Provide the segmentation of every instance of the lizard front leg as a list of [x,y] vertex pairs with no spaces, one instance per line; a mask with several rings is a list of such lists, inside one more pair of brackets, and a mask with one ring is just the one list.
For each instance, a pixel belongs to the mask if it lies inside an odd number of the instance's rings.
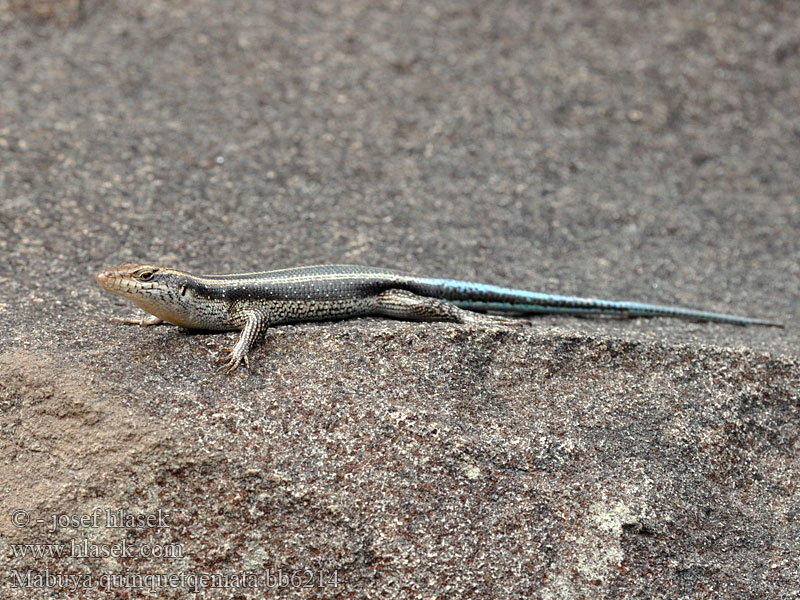
[[121,318],[115,317],[111,319],[111,322],[138,325],[142,327],[156,325],[164,323],[164,321],[160,318],[150,314],[147,314],[139,319],[133,318]]
[[269,311],[261,309],[244,309],[239,312],[238,317],[245,321],[241,334],[236,344],[231,348],[226,348],[221,351],[228,355],[220,358],[217,362],[222,363],[219,370],[229,374],[236,370],[243,360],[249,369],[247,354],[252,347],[260,338],[269,326]]

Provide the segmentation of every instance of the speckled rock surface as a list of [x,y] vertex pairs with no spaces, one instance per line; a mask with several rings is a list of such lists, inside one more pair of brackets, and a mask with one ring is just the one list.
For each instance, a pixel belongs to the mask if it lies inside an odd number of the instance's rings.
[[[800,597],[798,300],[800,296],[800,10],[793,4],[755,1],[731,11],[728,3],[394,2],[211,2],[0,0],[0,331],[0,598],[789,598]],[[409,323],[374,319],[274,328],[251,356],[251,370],[219,377],[211,363],[236,334],[192,334],[173,327],[131,328],[108,322],[133,310],[95,285],[94,272],[125,260],[149,261],[201,272],[243,271],[324,262],[370,264],[552,292],[685,305],[781,320],[785,330],[650,320],[539,318],[523,329]]]

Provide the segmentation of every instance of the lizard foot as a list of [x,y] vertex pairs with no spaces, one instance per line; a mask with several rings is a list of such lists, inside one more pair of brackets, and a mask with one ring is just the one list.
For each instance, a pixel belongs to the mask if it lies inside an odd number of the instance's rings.
[[485,325],[498,325],[510,327],[515,327],[519,328],[532,325],[529,321],[524,319],[516,319],[492,314],[474,313],[470,312],[466,317],[464,322]]
[[163,320],[153,315],[147,315],[141,318],[119,318],[115,317],[110,319],[111,322],[126,324],[137,325],[141,327],[162,324]]
[[236,353],[234,348],[224,348],[220,351],[225,355],[216,360],[215,363],[220,365],[218,371],[227,374],[232,374],[243,361],[249,370],[249,361],[246,354],[239,355]]

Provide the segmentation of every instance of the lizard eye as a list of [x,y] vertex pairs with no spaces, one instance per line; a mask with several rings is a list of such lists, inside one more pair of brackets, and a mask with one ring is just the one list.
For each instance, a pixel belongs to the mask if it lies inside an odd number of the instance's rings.
[[154,271],[148,270],[149,271],[144,271],[138,274],[137,278],[142,281],[148,281],[152,279],[154,275]]

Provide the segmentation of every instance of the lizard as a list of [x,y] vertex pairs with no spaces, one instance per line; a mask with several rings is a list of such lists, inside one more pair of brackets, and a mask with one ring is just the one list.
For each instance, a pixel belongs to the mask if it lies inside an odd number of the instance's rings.
[[624,317],[669,317],[741,325],[784,326],[768,320],[673,306],[557,295],[460,280],[424,277],[390,269],[349,265],[316,265],[266,271],[215,275],[196,275],[175,269],[143,264],[125,263],[99,272],[95,278],[102,288],[129,300],[150,314],[142,319],[113,319],[118,322],[148,326],[167,322],[184,328],[217,331],[242,330],[234,347],[223,349],[220,370],[231,373],[243,362],[249,368],[248,353],[269,326],[307,321],[344,319],[372,315],[410,320],[467,323],[489,322],[516,323],[521,321],[482,312],[515,313],[519,315],[542,313],[557,313],[577,315],[614,315]]

